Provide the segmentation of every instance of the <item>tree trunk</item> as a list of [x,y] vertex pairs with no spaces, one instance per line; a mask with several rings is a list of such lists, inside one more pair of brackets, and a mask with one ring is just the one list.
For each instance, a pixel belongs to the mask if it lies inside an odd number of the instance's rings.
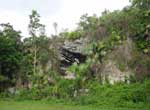
[[37,55],[36,44],[35,42],[34,49],[34,63],[33,72],[35,76],[36,73],[36,69],[37,57]]

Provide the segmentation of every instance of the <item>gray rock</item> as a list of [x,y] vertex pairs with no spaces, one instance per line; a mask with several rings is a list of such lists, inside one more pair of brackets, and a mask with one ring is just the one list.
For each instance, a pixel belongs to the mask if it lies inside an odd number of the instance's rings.
[[68,40],[63,43],[65,44],[61,46],[59,50],[60,50],[60,54],[59,56],[60,60],[61,64],[60,62],[60,67],[65,74],[65,72],[67,67],[71,66],[72,64],[76,62],[78,64],[85,62],[86,58],[87,54],[86,56],[85,49],[88,42],[89,41],[85,38],[81,38],[79,39],[78,39],[74,41],[68,41]]

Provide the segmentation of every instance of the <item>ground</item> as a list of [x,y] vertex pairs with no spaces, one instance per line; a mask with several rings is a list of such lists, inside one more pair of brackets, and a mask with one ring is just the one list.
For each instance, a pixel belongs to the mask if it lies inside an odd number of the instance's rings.
[[108,107],[90,106],[86,106],[74,105],[62,104],[58,103],[60,104],[53,103],[55,104],[43,101],[0,101],[0,110],[141,110],[139,109],[120,108],[116,108]]

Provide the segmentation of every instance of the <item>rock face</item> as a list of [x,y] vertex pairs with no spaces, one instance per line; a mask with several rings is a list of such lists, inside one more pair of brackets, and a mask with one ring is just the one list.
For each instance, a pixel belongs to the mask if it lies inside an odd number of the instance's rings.
[[[131,54],[133,50],[132,47],[133,44],[131,39],[128,38],[128,39],[123,42],[120,46],[118,46],[105,58],[103,63],[97,66],[91,67],[92,69],[96,68],[95,69],[94,73],[98,75],[99,74],[102,79],[103,83],[104,82],[107,80],[112,84],[116,82],[126,81],[126,79],[127,77],[128,79],[132,72],[128,67],[128,63],[127,62],[132,59],[132,55]],[[85,50],[87,46],[88,42],[88,40],[84,38],[83,38],[72,41],[65,41],[63,45],[60,48],[60,67],[65,76],[63,77],[66,79],[75,79],[75,73],[71,73],[66,70],[66,69],[74,63],[76,62],[77,64],[84,63],[87,57],[86,51]]]
[[65,73],[67,67],[68,67],[74,63],[75,61],[77,64],[84,63],[86,59],[86,56],[85,51],[84,51],[88,42],[87,39],[83,38],[80,39],[78,39],[74,41],[66,41],[65,40],[64,45],[63,44],[60,48],[60,66],[63,73]]
[[125,78],[129,78],[130,74],[131,74],[130,71],[121,71],[117,66],[114,61],[109,60],[105,65],[102,71],[101,75],[104,82],[107,80],[108,80],[110,84],[114,84],[116,82],[122,82],[123,80],[123,82],[127,79]]
[[104,68],[103,66],[101,73],[103,81],[104,80],[106,79],[112,84],[116,82],[119,82],[124,81],[129,78],[132,73],[133,73],[128,66],[128,62],[132,59],[132,56],[133,46],[134,48],[132,40],[130,38],[126,38],[128,39],[126,40],[119,46],[112,51],[111,54],[109,54],[105,60],[104,65],[103,63]]

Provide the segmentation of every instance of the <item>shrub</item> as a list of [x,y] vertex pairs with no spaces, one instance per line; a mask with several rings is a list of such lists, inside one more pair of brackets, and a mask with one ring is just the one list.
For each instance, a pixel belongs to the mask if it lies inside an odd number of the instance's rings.
[[69,40],[74,40],[78,39],[82,37],[82,32],[80,31],[73,31],[71,32],[67,32],[69,33],[65,34],[65,38]]

